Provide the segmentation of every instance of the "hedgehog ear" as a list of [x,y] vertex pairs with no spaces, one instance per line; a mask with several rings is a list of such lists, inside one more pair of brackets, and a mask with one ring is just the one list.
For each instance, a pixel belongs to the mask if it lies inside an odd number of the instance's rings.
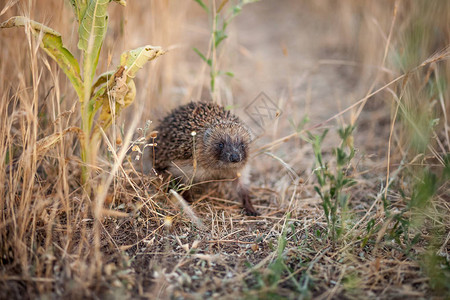
[[213,130],[211,129],[213,128],[208,128],[205,132],[203,138],[205,144],[209,139],[211,135]]

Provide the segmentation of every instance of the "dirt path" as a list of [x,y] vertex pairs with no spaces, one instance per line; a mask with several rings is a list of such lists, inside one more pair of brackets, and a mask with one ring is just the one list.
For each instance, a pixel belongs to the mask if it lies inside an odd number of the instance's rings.
[[247,101],[262,91],[266,92],[273,100],[280,104],[285,112],[283,119],[292,118],[297,119],[305,114],[309,115],[312,122],[319,121],[331,116],[337,112],[339,108],[347,103],[355,78],[355,69],[333,65],[320,65],[320,61],[326,59],[351,59],[343,50],[342,32],[339,25],[339,21],[336,16],[321,13],[309,5],[304,5],[297,1],[263,1],[244,7],[244,12],[237,20],[234,33],[238,36],[239,53],[244,54],[237,58],[232,68],[235,72],[243,95],[237,94],[238,101]]

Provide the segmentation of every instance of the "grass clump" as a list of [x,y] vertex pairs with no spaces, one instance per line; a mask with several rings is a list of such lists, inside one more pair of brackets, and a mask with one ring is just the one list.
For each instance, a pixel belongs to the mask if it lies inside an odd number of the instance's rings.
[[355,154],[355,150],[353,146],[353,135],[354,126],[348,126],[337,130],[341,141],[340,146],[332,149],[336,165],[334,170],[332,170],[329,163],[325,162],[322,154],[321,145],[329,130],[325,130],[321,135],[313,135],[309,132],[309,139],[313,146],[316,164],[314,171],[319,185],[315,186],[315,190],[322,200],[322,205],[330,234],[333,241],[336,242],[345,231],[345,227],[346,215],[348,211],[348,202],[350,195],[344,190],[356,184],[356,181],[348,175],[348,169]]

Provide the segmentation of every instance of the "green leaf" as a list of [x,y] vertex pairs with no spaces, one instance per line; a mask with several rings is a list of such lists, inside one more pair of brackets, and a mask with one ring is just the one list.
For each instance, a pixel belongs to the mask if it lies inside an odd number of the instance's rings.
[[285,229],[280,236],[278,240],[278,245],[277,252],[278,258],[281,258],[287,244],[287,240],[286,237],[287,233],[287,229]]
[[450,153],[447,153],[445,157],[444,155],[444,169],[442,174],[442,178],[441,179],[445,181],[446,180],[450,179]]
[[197,48],[193,48],[194,51],[199,55],[201,59],[207,63],[210,67],[212,66],[212,62],[211,59],[207,59]]
[[144,64],[164,54],[166,51],[159,47],[149,45],[122,53],[121,57],[121,61],[116,71],[111,71],[101,74],[92,87],[91,96],[88,107],[89,121],[89,128],[91,128],[94,118],[95,113],[102,108],[98,121],[98,125],[93,130],[92,136],[99,134],[99,126],[105,130],[111,124],[113,117],[113,112],[109,104],[114,102],[115,108],[114,112],[117,117],[120,114],[121,110],[128,106],[134,101],[136,94],[136,88],[133,79],[136,75],[137,71],[142,68]]
[[211,76],[210,84],[211,90],[212,91],[216,90],[215,89],[215,76]]
[[82,19],[86,11],[87,5],[87,0],[69,0],[69,1],[72,6],[74,10],[75,16],[77,20],[77,22],[80,22]]
[[166,53],[166,51],[161,48],[156,46],[146,45],[146,46],[125,52],[121,56],[121,61],[120,65],[126,68],[126,72],[125,72],[128,77],[127,81],[130,79],[135,77],[137,71],[142,68],[144,64]]
[[328,129],[325,129],[320,137],[320,143],[323,141],[326,136],[328,132]]
[[233,12],[232,17],[233,17],[241,13],[242,9],[242,6],[241,5],[237,5],[233,7]]
[[428,204],[430,200],[435,194],[438,189],[438,180],[436,175],[429,170],[425,170],[422,177],[421,181],[414,186],[414,190],[412,195],[411,200],[408,206],[412,208],[419,208],[423,209]]
[[230,0],[223,0],[219,6],[216,12],[218,15],[221,11],[225,6],[228,2]]
[[96,88],[97,88],[105,83],[114,75],[115,71],[109,71],[102,74],[98,77],[96,81],[92,86],[91,93],[91,98]]
[[209,13],[209,9],[208,8],[202,0],[193,0],[196,2],[208,13]]
[[107,6],[110,0],[91,0],[88,5],[85,13],[80,23],[79,30],[79,37],[78,48],[84,52],[83,70],[84,76],[85,87],[90,89],[96,69],[100,51],[107,29]]
[[219,31],[215,31],[214,33],[215,47],[217,48],[220,43],[225,39],[228,37],[225,33],[224,31],[220,30]]
[[29,19],[29,18],[22,16],[15,16],[0,24],[0,28],[25,27],[23,26],[28,25],[31,29],[36,30],[32,32],[34,33],[33,34],[37,33],[35,31],[40,32],[46,33],[59,36],[61,35],[56,31],[51,28],[44,25],[38,22]]
[[83,89],[83,84],[80,73],[80,69],[77,61],[74,57],[71,52],[64,47],[60,36],[56,36],[48,34],[45,34],[42,40],[43,49],[45,50],[47,54],[55,60],[71,82],[78,95],[79,99],[82,99],[81,96]]
[[79,98],[82,99],[83,91],[83,83],[81,79],[79,65],[77,61],[69,50],[65,48],[62,42],[61,35],[56,31],[40,23],[34,21],[22,16],[16,16],[18,17],[13,17],[6,21],[0,24],[0,28],[5,28],[29,26],[34,36],[38,39],[42,34],[42,39],[40,42],[40,46],[61,68],[72,84]]
[[319,187],[318,186],[314,186],[314,190],[317,192],[321,199],[322,197],[323,199],[323,196]]

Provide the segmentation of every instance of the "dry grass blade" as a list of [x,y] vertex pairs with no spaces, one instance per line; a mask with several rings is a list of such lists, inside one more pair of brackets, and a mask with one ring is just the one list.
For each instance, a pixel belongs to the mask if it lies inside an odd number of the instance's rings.
[[201,220],[197,217],[193,210],[188,203],[184,200],[182,196],[175,191],[176,190],[171,189],[170,191],[169,189],[169,193],[173,195],[178,202],[181,207],[186,215],[197,227],[203,230],[206,230],[206,228],[203,224]]

